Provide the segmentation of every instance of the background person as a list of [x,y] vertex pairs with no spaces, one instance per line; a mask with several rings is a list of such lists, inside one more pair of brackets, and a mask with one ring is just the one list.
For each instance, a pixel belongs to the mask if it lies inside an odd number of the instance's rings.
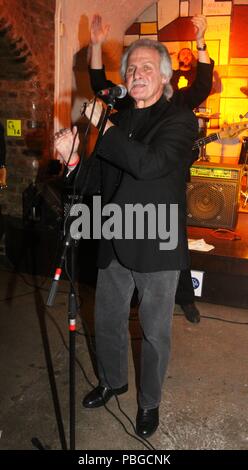
[[182,88],[191,86],[196,76],[196,61],[192,51],[188,48],[182,48],[178,54],[178,60],[179,66],[178,70],[174,70],[171,82],[173,89],[176,90]]

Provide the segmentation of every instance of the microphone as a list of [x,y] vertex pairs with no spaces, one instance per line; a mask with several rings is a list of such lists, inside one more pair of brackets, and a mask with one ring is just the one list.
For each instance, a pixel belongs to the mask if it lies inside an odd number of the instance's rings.
[[120,99],[125,97],[127,93],[127,90],[125,86],[121,84],[115,86],[101,90],[96,94],[100,97],[103,97],[118,98]]

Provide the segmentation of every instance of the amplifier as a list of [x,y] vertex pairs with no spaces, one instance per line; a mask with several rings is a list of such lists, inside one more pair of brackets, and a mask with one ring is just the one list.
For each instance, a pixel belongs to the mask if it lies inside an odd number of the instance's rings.
[[193,226],[215,228],[222,228],[231,229],[235,228],[237,221],[240,191],[240,185],[242,169],[242,165],[233,166],[226,164],[219,164],[202,161],[198,161],[191,168],[191,176],[190,181],[187,185],[187,224]]

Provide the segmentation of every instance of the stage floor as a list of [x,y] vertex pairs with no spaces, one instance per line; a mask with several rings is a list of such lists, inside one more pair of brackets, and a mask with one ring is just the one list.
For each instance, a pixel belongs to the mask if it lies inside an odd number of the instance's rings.
[[244,211],[238,213],[238,219],[236,228],[232,231],[223,231],[207,228],[188,226],[188,238],[193,239],[204,239],[207,244],[214,245],[214,249],[208,252],[195,251],[191,250],[191,269],[205,272],[204,273],[202,292],[202,296],[196,299],[202,301],[245,308],[248,308],[248,213]]

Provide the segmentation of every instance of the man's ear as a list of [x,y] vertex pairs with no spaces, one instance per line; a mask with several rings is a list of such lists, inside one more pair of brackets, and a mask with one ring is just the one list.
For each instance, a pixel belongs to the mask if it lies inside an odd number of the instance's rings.
[[164,74],[162,77],[162,82],[165,86],[166,83],[168,83],[168,79]]

